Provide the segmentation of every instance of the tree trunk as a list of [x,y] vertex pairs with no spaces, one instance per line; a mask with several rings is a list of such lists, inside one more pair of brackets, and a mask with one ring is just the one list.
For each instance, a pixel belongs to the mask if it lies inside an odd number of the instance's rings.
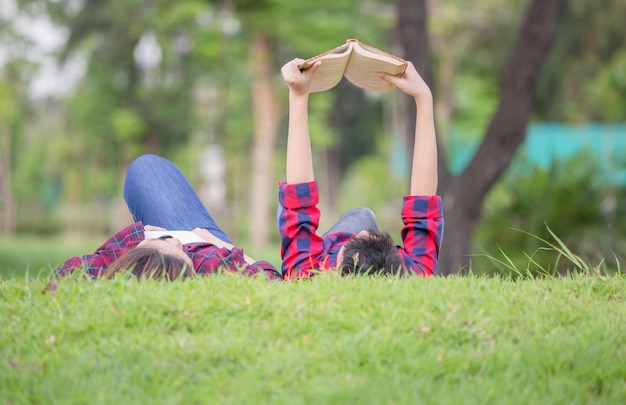
[[262,34],[256,34],[251,47],[251,66],[254,66],[254,79],[252,95],[255,136],[252,152],[252,165],[250,199],[250,241],[253,246],[257,247],[266,245],[269,241],[270,217],[271,197],[276,191],[276,185],[272,185],[272,157],[280,119],[277,96],[273,78],[275,74],[271,59],[271,55],[268,37]]
[[[403,57],[412,62],[419,73],[429,86],[433,89],[433,79],[428,35],[427,24],[427,0],[399,0],[397,10],[397,24],[399,41],[403,49]],[[406,118],[403,121],[402,127],[405,139],[408,162],[412,161],[414,141],[416,113],[414,100],[402,92],[401,101],[401,106],[402,116]]]
[[483,201],[488,192],[509,166],[519,145],[525,140],[527,123],[530,117],[533,93],[544,63],[557,33],[564,6],[564,0],[533,0],[526,13],[508,64],[504,72],[499,103],[482,142],[467,168],[447,187],[442,190],[446,220],[446,238],[439,268],[443,275],[453,274],[468,267],[471,245],[471,237],[480,220]]
[[[564,0],[532,0],[525,16],[503,78],[499,104],[481,144],[469,165],[458,177],[452,177],[439,149],[439,193],[443,197],[446,228],[439,267],[440,274],[449,275],[468,268],[472,236],[479,222],[484,198],[494,184],[508,167],[519,145],[524,141],[532,103],[533,92],[544,62],[556,35],[564,6]],[[400,41],[404,48],[406,58],[414,63],[417,69],[434,91],[426,25],[427,19],[426,0],[398,0],[398,25]],[[415,122],[414,112],[405,117],[407,143],[409,154],[413,148],[411,122]]]
[[[416,69],[429,86],[434,96],[436,92],[434,82],[431,59],[429,37],[427,26],[428,16],[427,0],[398,0],[397,11],[397,27],[398,39],[403,51],[403,57],[413,63]],[[404,134],[408,162],[412,162],[415,131],[416,112],[414,100],[402,92],[401,99],[401,112],[403,117],[401,127]],[[448,184],[451,180],[451,174],[445,160],[441,149],[438,149],[438,167],[440,187]]]
[[0,234],[8,235],[13,234],[15,225],[14,221],[15,215],[15,211],[13,197],[10,184],[11,176],[11,161],[10,157],[11,143],[11,135],[9,131],[2,131],[0,128]]

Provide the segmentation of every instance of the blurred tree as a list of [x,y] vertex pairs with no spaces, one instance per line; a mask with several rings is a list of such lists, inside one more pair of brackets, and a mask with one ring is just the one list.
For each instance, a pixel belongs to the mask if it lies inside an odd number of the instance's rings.
[[14,199],[12,182],[13,172],[18,161],[18,151],[21,147],[24,122],[32,112],[30,101],[28,97],[28,86],[35,70],[35,64],[27,59],[27,49],[33,45],[30,40],[15,30],[13,16],[3,15],[0,9],[0,46],[2,50],[0,65],[0,233],[11,234],[15,229],[15,220],[16,205]]
[[545,67],[545,71],[538,84],[536,99],[536,108],[538,119],[549,121],[560,121],[579,122],[594,121],[613,122],[626,120],[626,56],[624,18],[626,14],[626,2],[619,0],[588,1],[584,0],[570,0],[563,22],[563,27]]
[[[60,60],[64,60],[72,53],[79,53],[89,61],[86,75],[71,107],[78,125],[83,125],[89,132],[89,136],[105,147],[102,159],[116,158],[126,162],[142,152],[158,152],[178,147],[188,140],[193,127],[190,110],[193,99],[193,85],[198,76],[205,73],[200,66],[217,61],[218,51],[196,44],[205,41],[215,48],[219,47],[219,28],[216,23],[199,21],[202,14],[215,12],[199,1],[187,1],[174,3],[155,1],[114,1],[103,2],[83,2],[79,10],[75,10],[77,3],[60,1],[48,5],[52,15],[69,29],[69,37]],[[122,152],[115,155],[112,150]]]
[[497,103],[499,80],[506,64],[506,59],[515,40],[515,30],[508,29],[513,23],[518,25],[527,2],[509,2],[506,7],[502,7],[502,2],[497,0],[485,0],[475,4],[468,8],[466,2],[456,0],[444,2],[430,1],[432,17],[429,21],[429,39],[433,47],[433,66],[435,82],[437,120],[440,130],[442,146],[446,149],[449,141],[447,134],[451,126],[458,130],[461,126],[464,131],[477,133],[486,125]]
[[14,229],[13,219],[15,215],[14,208],[14,202],[11,184],[13,164],[12,153],[16,143],[17,134],[16,127],[20,123],[19,105],[15,105],[14,100],[19,100],[15,93],[17,90],[13,84],[11,77],[16,71],[6,73],[5,70],[14,70],[5,65],[2,70],[3,76],[0,80],[0,214],[0,233],[9,234],[13,233]]
[[[173,3],[160,1],[120,0],[93,2],[21,0],[22,11],[35,15],[45,13],[60,27],[67,30],[67,41],[59,56],[60,63],[74,57],[85,61],[86,72],[78,88],[66,101],[67,117],[66,134],[57,139],[58,157],[54,160],[59,166],[51,168],[64,173],[64,185],[68,202],[78,208],[84,200],[107,199],[117,195],[126,165],[139,154],[149,152],[162,154],[171,157],[189,142],[202,114],[192,108],[198,96],[197,79],[207,77],[206,66],[216,66],[222,57],[222,37],[224,29],[218,10],[213,9],[204,1],[189,0]],[[223,70],[215,69],[214,83],[220,83],[220,74]],[[212,139],[207,139],[213,131],[207,130],[203,135],[205,143]]]
[[[443,254],[440,260],[440,270],[443,275],[459,272],[467,267],[473,233],[479,221],[484,197],[511,162],[517,148],[525,138],[525,129],[530,116],[533,95],[542,67],[557,33],[564,4],[564,0],[531,0],[521,25],[516,42],[503,76],[499,104],[482,142],[470,163],[460,175],[453,177],[442,158],[440,165],[440,193],[443,199],[447,226]],[[423,42],[419,48],[414,46],[413,38],[428,38],[426,32],[426,1],[422,0],[413,3],[401,0],[399,4],[398,32],[406,54],[412,50],[410,59],[417,61],[416,67],[424,72],[426,80],[432,85],[433,81],[428,66],[430,62],[428,42]],[[411,139],[414,129],[414,118],[407,114],[407,139]]]
[[[239,0],[225,3],[232,3],[236,9],[236,13],[250,36],[249,64],[252,78],[252,108],[255,134],[252,155],[249,213],[253,225],[250,230],[250,242],[257,247],[268,243],[273,216],[270,212],[275,193],[275,185],[272,181],[273,166],[272,159],[281,118],[280,99],[278,91],[277,74],[280,64],[288,60],[289,56],[279,62],[275,60],[275,52],[288,54],[284,49],[297,49],[299,57],[308,57],[338,45],[338,38],[346,39],[357,36],[363,40],[372,39],[376,28],[381,26],[373,11],[365,7],[355,7],[359,4],[355,0],[340,2],[326,0],[315,2],[277,0],[255,1]],[[319,133],[313,138],[314,142],[324,136]],[[362,24],[366,24],[367,30],[360,28]],[[342,133],[343,142],[348,142]],[[327,104],[326,111],[331,107]]]
[[[287,55],[297,48],[300,56],[311,55],[337,45],[338,40],[356,36],[367,41],[381,36],[380,27],[391,25],[391,18],[380,18],[378,2],[357,8],[358,1],[316,3],[281,0],[255,1],[218,0],[184,0],[174,3],[157,0],[143,0],[94,2],[19,0],[23,9],[34,14],[44,12],[61,27],[67,28],[68,40],[60,56],[61,62],[75,56],[86,61],[86,73],[77,90],[67,101],[68,129],[58,140],[58,168],[64,167],[66,197],[72,205],[99,196],[110,198],[119,192],[119,181],[128,162],[140,153],[154,152],[176,157],[179,149],[191,140],[195,146],[208,142],[217,142],[225,145],[233,179],[229,179],[251,197],[249,217],[254,221],[251,237],[255,244],[264,244],[268,239],[270,219],[274,217],[269,208],[274,195],[272,156],[282,114],[278,89],[278,68],[287,58],[276,61],[276,55]],[[329,140],[330,129],[321,131],[316,138]],[[317,114],[321,116],[332,108],[328,101]],[[250,159],[241,151],[251,149]],[[198,107],[198,102],[205,103],[204,109]],[[243,167],[234,167],[233,162],[239,163]]]
[[[279,79],[278,66],[296,56],[307,57],[328,49],[352,37],[383,47],[392,42],[389,33],[397,20],[397,42],[402,43],[405,57],[413,61],[436,92],[441,155],[441,194],[445,194],[447,222],[445,255],[459,256],[449,244],[463,246],[464,242],[453,236],[458,228],[471,235],[473,224],[481,215],[475,207],[506,167],[506,155],[514,152],[530,113],[528,105],[545,50],[550,40],[539,31],[555,26],[550,22],[534,31],[544,20],[526,21],[516,46],[528,46],[528,38],[537,38],[536,53],[514,60],[523,52],[517,49],[507,65],[507,49],[513,47],[515,30],[506,29],[518,20],[524,2],[514,2],[504,8],[497,0],[486,0],[468,9],[464,1],[430,2],[399,0],[358,1],[250,0],[183,0],[173,3],[162,0],[143,0],[94,2],[18,0],[28,10],[47,13],[62,27],[66,27],[69,39],[61,59],[84,58],[87,68],[83,82],[67,102],[68,130],[47,135],[55,154],[51,171],[57,173],[63,169],[71,201],[78,203],[95,195],[108,198],[119,193],[119,183],[125,163],[141,152],[152,151],[195,163],[197,147],[213,141],[226,146],[229,188],[237,191],[233,204],[250,197],[247,206],[233,208],[239,222],[249,219],[255,234],[251,236],[258,245],[267,242],[273,216],[270,207],[275,195],[273,152],[284,114],[285,89]],[[592,4],[583,0],[571,0],[564,32],[570,39],[559,37],[535,92],[539,117],[574,119],[622,119],[624,112],[624,50],[620,46],[620,1],[606,0]],[[380,100],[344,84],[327,93],[311,98],[311,131],[319,175],[327,177],[325,196],[340,191],[338,180],[352,163],[380,148],[375,141],[381,127]],[[447,168],[445,156],[447,125],[451,120],[471,131],[485,126],[498,102],[499,76],[506,77],[499,107],[484,143],[498,145],[499,150],[483,151],[460,177],[453,177]],[[413,108],[404,108],[406,142],[412,145]],[[520,112],[511,119],[501,119],[507,110]],[[478,160],[498,166],[484,171]],[[579,55],[587,63],[582,67],[575,62]],[[606,69],[598,70],[605,59],[610,61]],[[465,183],[469,194],[458,194]],[[603,36],[601,28],[612,32]],[[427,19],[430,9],[435,18]]]

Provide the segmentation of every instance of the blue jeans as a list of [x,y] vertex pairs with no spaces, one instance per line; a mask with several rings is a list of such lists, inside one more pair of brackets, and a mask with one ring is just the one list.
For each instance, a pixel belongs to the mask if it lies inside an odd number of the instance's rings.
[[231,240],[219,227],[209,213],[190,183],[173,163],[161,157],[154,155],[143,155],[132,162],[127,171],[124,187],[124,198],[135,221],[141,221],[145,225],[152,225],[162,227],[169,230],[192,230],[196,228],[204,228],[222,240],[232,244]]
[[378,230],[375,214],[369,208],[363,207],[358,207],[350,210],[341,215],[337,222],[328,229],[323,235],[323,237],[331,233],[338,232],[346,232],[356,234],[365,230]]
[[[324,237],[331,233],[338,232],[344,232],[356,234],[364,230],[378,230],[375,214],[369,208],[363,207],[359,207],[350,210],[341,215],[341,217],[321,236]],[[283,208],[280,204],[277,211],[276,220],[277,228],[281,228],[279,221]]]

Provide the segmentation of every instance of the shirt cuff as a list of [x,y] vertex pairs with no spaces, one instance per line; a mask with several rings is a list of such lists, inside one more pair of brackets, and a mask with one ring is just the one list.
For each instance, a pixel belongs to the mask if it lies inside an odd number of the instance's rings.
[[140,221],[139,221],[129,227],[129,234],[131,238],[128,245],[128,248],[134,248],[140,243],[145,240],[145,228],[144,224]]
[[443,215],[442,210],[442,201],[440,196],[436,195],[430,196],[405,196],[402,211],[402,217],[420,218],[427,219],[432,219],[440,217]]
[[300,183],[288,184],[284,182],[279,183],[279,202],[282,207],[289,209],[295,209],[316,206],[319,202],[319,198],[317,181],[316,180],[306,183]]

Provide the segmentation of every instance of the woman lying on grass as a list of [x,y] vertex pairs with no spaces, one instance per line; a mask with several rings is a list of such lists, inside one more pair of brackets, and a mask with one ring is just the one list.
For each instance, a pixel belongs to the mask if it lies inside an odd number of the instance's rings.
[[239,272],[245,275],[266,274],[269,279],[281,279],[280,273],[268,262],[255,260],[244,254],[243,250],[233,245],[230,239],[217,225],[186,178],[172,162],[155,155],[145,155],[135,160],[128,168],[124,188],[124,198],[136,223],[118,232],[93,253],[68,259],[63,266],[55,270],[55,276],[65,276],[81,268],[92,278],[103,277],[110,278],[121,271],[128,271],[138,278],[159,278],[171,280],[196,274],[211,274],[220,271]]

